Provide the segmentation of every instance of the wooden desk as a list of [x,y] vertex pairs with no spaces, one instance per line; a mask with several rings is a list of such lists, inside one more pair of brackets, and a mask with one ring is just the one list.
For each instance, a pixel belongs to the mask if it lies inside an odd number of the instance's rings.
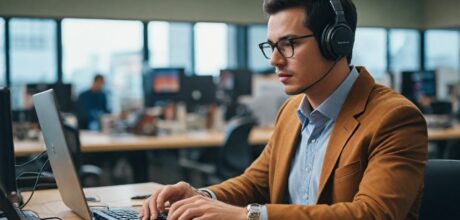
[[455,124],[454,126],[449,128],[443,129],[439,128],[433,129],[429,129],[428,134],[430,142],[431,141],[449,140],[454,139],[460,139],[460,124]]
[[[114,186],[102,187],[97,187],[84,189],[86,196],[94,196],[102,201],[101,202],[95,203],[89,203],[90,206],[102,205],[105,206],[114,207],[133,208],[139,210],[143,202],[142,200],[131,200],[130,197],[134,195],[147,194],[153,193],[154,189],[162,185],[152,183],[144,183],[140,184],[135,184]],[[35,192],[31,201],[25,208],[27,210],[33,210],[39,214],[40,218],[55,217],[59,217],[63,219],[82,219],[71,211],[63,202],[57,189],[52,189],[50,190],[40,190]],[[26,200],[29,196],[30,192],[21,193]]]
[[[82,152],[103,152],[131,151],[140,150],[169,149],[178,149],[200,147],[214,147],[218,146],[222,143],[224,136],[223,132],[212,131],[208,132],[192,132],[184,134],[160,137],[128,135],[109,135],[100,133],[86,132],[81,132]],[[15,141],[15,151],[17,156],[26,156],[39,153],[45,150],[44,142],[34,141]],[[446,129],[428,129],[428,137],[430,141],[434,141],[454,139],[460,139],[460,124]],[[250,135],[250,143],[256,145],[261,145],[266,144],[271,136],[272,132],[272,128],[254,128]]]
[[[120,135],[108,135],[100,133],[90,132],[81,132],[82,152],[92,153],[97,152],[105,152],[128,151],[143,150],[166,149],[175,149],[201,147],[215,147],[222,144],[224,137],[224,132],[210,131],[208,132],[192,132],[184,134],[167,136],[162,137],[129,135],[130,134]],[[26,156],[39,153],[45,150],[45,146],[43,142],[35,141],[15,141],[15,150],[16,156]],[[267,143],[272,133],[272,128],[256,128],[251,131],[249,142],[255,145],[262,145]]]

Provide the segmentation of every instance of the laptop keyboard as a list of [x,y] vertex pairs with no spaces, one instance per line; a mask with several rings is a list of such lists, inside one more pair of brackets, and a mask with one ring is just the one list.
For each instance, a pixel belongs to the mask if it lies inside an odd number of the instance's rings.
[[113,209],[103,209],[93,210],[95,220],[109,220],[120,219],[133,220],[137,220],[139,219],[139,215],[137,211],[131,209],[127,209],[117,208],[116,209],[112,208]]
[[[93,209],[94,219],[97,220],[113,220],[117,219],[130,220],[139,220],[139,213],[136,211],[131,209],[117,208],[114,208],[110,209]],[[167,219],[167,215],[163,214],[160,214],[157,219],[158,220],[165,220]]]

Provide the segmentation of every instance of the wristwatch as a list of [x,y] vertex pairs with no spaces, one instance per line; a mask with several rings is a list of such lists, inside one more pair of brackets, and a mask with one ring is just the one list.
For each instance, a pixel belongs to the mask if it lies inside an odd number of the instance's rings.
[[260,220],[261,216],[261,211],[262,205],[253,203],[255,204],[250,204],[246,207],[247,211],[247,219],[250,220]]

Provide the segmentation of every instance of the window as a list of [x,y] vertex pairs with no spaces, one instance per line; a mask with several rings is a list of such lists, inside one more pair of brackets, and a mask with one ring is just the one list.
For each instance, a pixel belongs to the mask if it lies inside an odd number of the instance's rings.
[[11,70],[11,82],[12,106],[14,109],[21,108],[30,108],[32,104],[30,100],[26,100],[24,95],[24,85],[28,83],[53,83],[57,81],[56,44],[56,21],[49,19],[39,19],[17,18],[10,19],[10,44],[11,58],[10,62]]
[[432,70],[441,68],[446,69],[454,70],[459,70],[460,64],[459,65],[460,55],[460,36],[459,31],[449,30],[429,30],[425,32],[425,45],[426,53],[425,55],[426,69]]
[[157,22],[149,22],[148,27],[149,42],[150,60],[149,64],[153,67],[184,67],[187,72],[192,72],[192,35],[192,31],[193,25],[188,23]]
[[105,76],[105,88],[109,95],[108,103],[113,112],[118,112],[125,107],[132,107],[131,105],[140,105],[142,98],[141,69],[142,69],[142,23],[137,21],[98,20],[94,19],[64,19],[62,23],[63,37],[63,60],[64,82],[73,83],[75,92],[79,93],[89,88],[96,73],[101,74]]
[[365,66],[372,76],[378,80],[382,80],[386,71],[387,62],[386,55],[386,46],[387,42],[386,37],[386,30],[382,28],[357,28],[355,36],[355,41],[353,53],[352,64],[354,65]]
[[255,73],[267,71],[274,71],[273,67],[271,66],[269,62],[262,54],[258,46],[258,44],[267,40],[267,25],[255,25],[248,28],[248,58],[249,68]]
[[5,64],[5,43],[4,38],[5,28],[4,19],[0,18],[0,86],[4,86],[6,85]]
[[394,29],[389,31],[390,37],[390,57],[391,55],[390,71],[394,72],[409,71],[416,71],[420,69],[420,35],[417,30],[401,29]]
[[195,48],[195,71],[197,75],[218,75],[221,69],[236,67],[236,33],[235,27],[222,23],[197,23],[194,28],[195,32],[194,44]]

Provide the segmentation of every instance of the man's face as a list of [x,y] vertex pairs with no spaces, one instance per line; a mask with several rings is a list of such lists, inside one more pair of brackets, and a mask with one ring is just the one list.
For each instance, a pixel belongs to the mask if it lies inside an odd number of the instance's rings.
[[[323,58],[320,52],[317,40],[313,37],[296,40],[294,44],[294,55],[289,58],[284,58],[276,48],[271,56],[270,63],[276,68],[276,72],[284,86],[286,93],[290,95],[299,94],[307,87],[319,79],[326,69],[327,60]],[[281,39],[288,37],[296,37],[313,34],[313,32],[308,28],[304,26],[305,13],[303,8],[294,8],[284,10],[270,16],[268,23],[268,40],[274,43]]]
[[104,79],[97,79],[94,84],[95,84],[95,89],[98,91],[102,90],[104,85]]

